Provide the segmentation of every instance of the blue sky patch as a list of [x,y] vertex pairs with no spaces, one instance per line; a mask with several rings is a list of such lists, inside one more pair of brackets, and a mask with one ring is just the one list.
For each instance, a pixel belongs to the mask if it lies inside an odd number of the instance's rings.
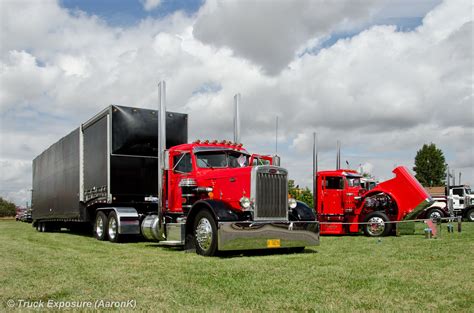
[[159,6],[149,12],[145,10],[141,1],[137,0],[123,0],[119,1],[111,0],[60,0],[60,6],[72,10],[80,10],[92,15],[98,16],[107,22],[110,26],[120,26],[124,27],[136,24],[141,20],[148,17],[155,18],[160,18],[171,14],[177,11],[182,11],[190,15],[198,11],[204,2],[204,0],[162,0]]

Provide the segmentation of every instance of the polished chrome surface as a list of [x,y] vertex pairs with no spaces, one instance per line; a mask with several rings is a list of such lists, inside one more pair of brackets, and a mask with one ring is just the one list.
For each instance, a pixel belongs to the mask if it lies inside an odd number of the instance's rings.
[[193,187],[197,186],[197,183],[195,179],[193,178],[184,178],[180,180],[179,185],[181,187]]
[[236,143],[240,143],[240,113],[239,109],[241,98],[240,92],[234,96],[234,142]]
[[279,167],[266,165],[264,166],[257,166],[252,169],[251,188],[251,194],[254,205],[254,220],[288,220],[288,192],[287,171],[284,169]]
[[115,217],[111,216],[109,219],[108,232],[109,238],[112,240],[114,240],[116,237],[118,229],[117,221]]
[[385,224],[384,220],[380,217],[374,216],[368,220],[367,231],[371,236],[379,236],[384,232],[385,228]]
[[102,218],[99,217],[101,216],[97,216],[96,219],[96,233],[99,237],[103,237],[102,236],[104,232],[104,224]]
[[218,225],[218,249],[222,251],[229,250],[239,250],[268,249],[268,240],[280,240],[280,248],[298,247],[315,246],[319,245],[319,223],[315,221],[313,222],[280,222],[276,221],[271,223],[261,222],[220,222]]
[[441,218],[442,218],[442,216],[440,212],[438,211],[432,211],[429,216],[429,219],[433,220],[437,220]]
[[403,216],[403,220],[409,220],[417,217],[424,209],[428,207],[434,203],[434,200],[431,198],[427,198],[421,202],[408,214],[404,217]]
[[212,243],[212,227],[210,221],[206,218],[204,217],[200,219],[195,231],[195,234],[198,245],[204,250],[208,250],[210,246]]
[[161,239],[159,227],[159,219],[157,215],[149,215],[144,218],[144,219],[141,224],[141,232],[144,237],[148,240],[151,240],[158,241]]
[[172,242],[184,244],[185,240],[185,223],[167,223],[166,226],[166,241],[168,242]]

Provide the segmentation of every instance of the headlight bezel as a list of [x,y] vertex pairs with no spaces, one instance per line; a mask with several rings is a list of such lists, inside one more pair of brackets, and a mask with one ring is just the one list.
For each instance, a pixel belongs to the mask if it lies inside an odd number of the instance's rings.
[[296,208],[297,204],[297,200],[293,198],[289,197],[291,198],[288,198],[288,206],[291,210],[292,209]]

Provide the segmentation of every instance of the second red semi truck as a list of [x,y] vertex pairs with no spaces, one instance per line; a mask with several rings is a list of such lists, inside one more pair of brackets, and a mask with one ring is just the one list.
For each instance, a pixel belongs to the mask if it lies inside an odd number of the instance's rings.
[[[99,240],[120,241],[130,235],[140,235],[165,245],[186,247],[206,256],[216,255],[217,251],[277,248],[289,248],[300,251],[306,246],[319,245],[319,225],[313,210],[303,203],[288,198],[288,171],[279,166],[279,158],[248,153],[239,142],[239,134],[235,135],[234,141],[197,141],[187,144],[187,114],[166,112],[164,81],[159,88],[159,110],[152,110],[111,105],[49,148],[33,160],[33,225],[41,232],[57,230],[61,228],[93,228],[95,237]],[[239,132],[238,115],[235,120],[235,133]]]
[[356,171],[348,169],[343,169],[331,171],[319,171],[316,175],[316,195],[315,200],[317,215],[321,225],[321,235],[328,234],[338,235],[356,233],[362,231],[368,236],[385,236],[395,231],[394,224],[386,222],[407,220],[412,219],[432,203],[432,199],[412,174],[404,167],[400,166],[393,170],[394,178],[378,184],[370,190],[361,187],[362,176]]

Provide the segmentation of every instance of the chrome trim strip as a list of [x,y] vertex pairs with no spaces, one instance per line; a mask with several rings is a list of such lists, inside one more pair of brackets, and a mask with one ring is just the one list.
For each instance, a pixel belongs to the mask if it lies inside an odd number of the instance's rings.
[[422,211],[433,203],[434,203],[434,200],[430,197],[431,198],[427,198],[421,202],[409,213],[404,217],[403,218],[402,220],[408,220],[416,218],[419,214]]
[[319,222],[313,221],[308,221],[302,222],[298,221],[292,222],[277,222],[223,222],[218,223],[218,249],[222,251],[229,250],[241,250],[264,249],[268,249],[268,240],[280,240],[280,248],[296,247],[319,246],[320,242]]
[[79,200],[80,202],[84,202],[84,145],[83,141],[84,141],[83,127],[84,126],[80,125],[79,130]]
[[111,190],[110,186],[111,178],[110,180],[111,172],[110,174],[111,158],[111,144],[112,138],[111,140],[112,134],[112,124],[111,107],[109,107],[109,112],[107,115],[107,202],[110,203],[112,202]]
[[83,129],[87,128],[99,120],[104,116],[110,112],[112,105],[109,106],[88,120],[84,123],[82,125]]

